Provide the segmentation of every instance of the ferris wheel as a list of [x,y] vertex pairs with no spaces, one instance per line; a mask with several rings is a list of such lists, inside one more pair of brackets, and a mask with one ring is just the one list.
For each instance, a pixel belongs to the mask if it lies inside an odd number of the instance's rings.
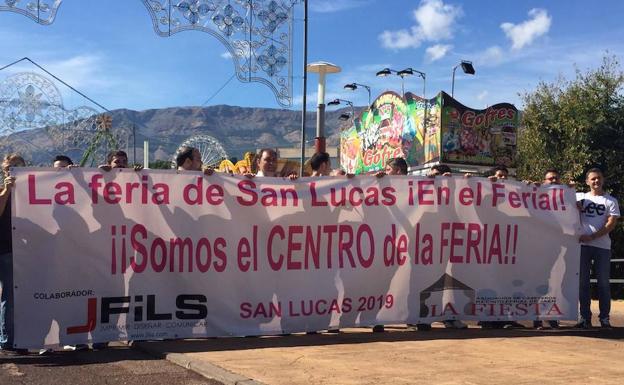
[[[180,147],[190,147],[197,148],[201,154],[202,162],[205,166],[209,166],[214,168],[218,167],[220,162],[229,157],[227,153],[219,141],[214,137],[206,135],[195,135],[188,138],[180,144]],[[172,161],[172,167],[175,167],[175,154]]]

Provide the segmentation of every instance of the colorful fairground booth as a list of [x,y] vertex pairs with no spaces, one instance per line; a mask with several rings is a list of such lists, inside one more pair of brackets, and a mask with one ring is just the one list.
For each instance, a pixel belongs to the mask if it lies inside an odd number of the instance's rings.
[[396,157],[406,158],[412,174],[425,174],[431,166],[440,163],[449,164],[454,171],[480,173],[495,165],[501,164],[513,169],[515,165],[516,143],[517,132],[520,122],[520,113],[512,104],[506,103],[495,104],[484,110],[477,110],[465,106],[444,92],[440,92],[434,99],[424,99],[409,92],[404,97],[394,92],[385,92],[374,101],[369,109],[364,110],[359,117],[355,118],[352,125],[341,132],[340,158],[342,168],[349,173],[360,174],[384,169],[387,160]]

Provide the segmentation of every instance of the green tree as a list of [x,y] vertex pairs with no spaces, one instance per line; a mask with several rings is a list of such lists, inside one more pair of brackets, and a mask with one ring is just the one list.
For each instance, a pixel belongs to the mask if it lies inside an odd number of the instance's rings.
[[[523,95],[525,108],[523,114],[523,128],[518,136],[518,176],[523,179],[540,180],[548,167],[554,167],[561,171],[564,180],[575,180],[580,190],[587,190],[583,174],[588,168],[598,166],[605,172],[606,188],[619,202],[624,209],[624,123],[624,75],[616,57],[604,57],[601,67],[583,74],[577,70],[576,79],[569,81],[562,78],[553,83],[540,82],[535,91]],[[614,257],[620,258],[624,257],[624,232],[621,225],[612,233]],[[622,278],[623,263],[618,263],[613,266],[612,277]],[[622,297],[622,290],[620,286],[618,295]]]

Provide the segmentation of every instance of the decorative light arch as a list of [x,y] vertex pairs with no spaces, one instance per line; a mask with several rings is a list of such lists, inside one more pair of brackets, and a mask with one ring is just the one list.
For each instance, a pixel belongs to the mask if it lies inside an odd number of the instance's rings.
[[[48,158],[57,153],[69,154],[76,159],[81,158],[81,164],[95,165],[104,160],[107,152],[113,149],[126,148],[133,137],[129,129],[122,127],[104,130],[97,125],[103,111],[87,106],[80,106],[71,110],[64,106],[62,96],[55,84],[47,78],[39,74],[31,72],[21,72],[8,77],[0,83],[0,147],[9,145],[14,141],[23,140],[34,149],[47,153]],[[32,131],[37,133],[37,139],[23,131]]]
[[155,32],[164,37],[187,30],[196,30],[208,33],[218,39],[229,52],[234,62],[237,78],[243,82],[259,82],[269,87],[274,93],[279,104],[288,107],[292,106],[292,34],[293,6],[301,0],[141,0],[150,13]]
[[43,25],[49,25],[54,22],[58,8],[62,2],[62,0],[3,0],[4,5],[0,3],[0,11],[8,11],[18,13],[30,18],[36,22]]
[[[149,12],[155,32],[160,36],[167,37],[182,31],[195,30],[209,33],[220,41],[229,52],[234,62],[236,76],[242,82],[259,82],[270,88],[275,95],[278,103],[286,107],[292,106],[292,50],[293,6],[303,0],[140,0]],[[56,12],[63,0],[3,0],[5,5],[0,5],[0,11],[9,11],[18,13],[28,17],[40,24],[48,25],[55,21]]]

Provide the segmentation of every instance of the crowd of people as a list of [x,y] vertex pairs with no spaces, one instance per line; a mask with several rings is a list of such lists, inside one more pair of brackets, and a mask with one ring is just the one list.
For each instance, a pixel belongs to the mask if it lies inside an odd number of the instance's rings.
[[[620,214],[617,200],[604,190],[605,177],[599,168],[590,168],[585,175],[585,181],[590,190],[586,192],[578,192],[576,196],[583,231],[579,239],[581,246],[579,300],[580,304],[580,316],[576,328],[591,328],[590,289],[590,272],[592,263],[596,273],[599,302],[599,323],[602,328],[611,328],[609,317],[611,300],[609,283],[610,271],[611,242],[609,234],[615,227]],[[15,167],[26,166],[25,160],[17,154],[9,154],[2,161],[3,184],[0,188],[0,353],[26,354],[26,350],[14,348],[13,318],[13,266],[11,220],[11,193],[16,181],[10,170]],[[243,168],[241,173],[248,177],[287,177],[294,180],[299,176],[292,170],[278,171],[278,154],[274,149],[266,148],[255,154],[251,166]],[[176,152],[175,164],[178,170],[201,171],[210,176],[215,170],[203,165],[199,149],[191,147],[182,147]],[[311,170],[310,177],[353,176],[340,169],[332,169],[330,157],[327,152],[317,152],[308,161]],[[104,171],[120,168],[134,168],[137,172],[143,168],[139,165],[129,166],[127,154],[123,151],[114,151],[108,154],[106,163],[98,167]],[[378,179],[388,175],[408,175],[408,165],[404,158],[394,158],[387,161],[385,169],[374,174]],[[559,171],[553,168],[545,170],[542,182],[524,181],[536,185],[562,184]],[[438,164],[431,167],[427,176],[432,178],[452,176],[452,170],[448,165]],[[495,166],[488,177],[492,181],[503,181],[511,177],[505,166]],[[514,321],[489,321],[478,323],[484,328],[525,327]],[[77,167],[68,156],[60,155],[51,160],[52,166],[58,168]],[[467,328],[466,324],[458,320],[445,320],[444,325],[448,328]],[[411,326],[423,331],[430,330],[431,324],[422,323]],[[559,322],[550,320],[547,327],[559,329]],[[535,320],[533,326],[538,329],[545,327],[541,320]],[[384,325],[374,325],[373,332],[384,332]],[[86,349],[87,345],[66,346],[69,349]],[[106,343],[95,343],[93,349],[106,348]],[[42,350],[42,354],[50,351]],[[470,177],[470,173],[463,176]]]

